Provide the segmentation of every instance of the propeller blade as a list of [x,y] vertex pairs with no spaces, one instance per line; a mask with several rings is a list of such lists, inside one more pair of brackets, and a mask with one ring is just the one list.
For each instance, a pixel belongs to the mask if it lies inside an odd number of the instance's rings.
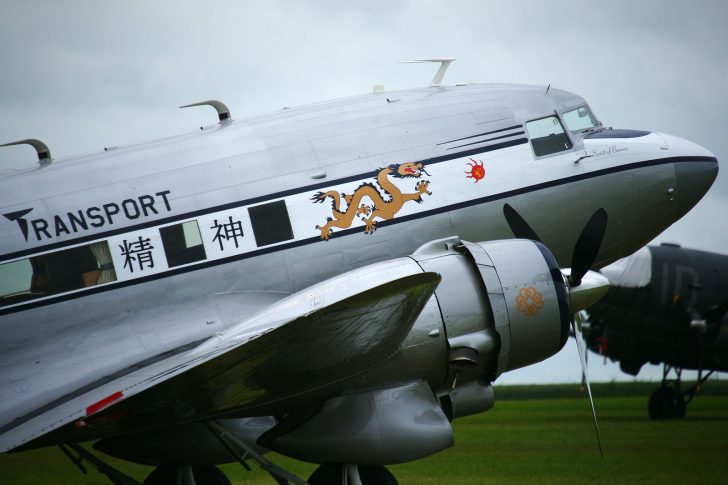
[[580,284],[583,277],[592,266],[596,259],[604,237],[608,220],[607,212],[603,208],[599,208],[591,217],[580,234],[575,246],[572,258],[571,271],[569,282],[572,287]]
[[600,455],[603,459],[603,452],[596,414],[588,376],[585,353],[583,346],[580,325],[577,324],[577,319],[580,319],[578,312],[573,317],[571,321],[572,327],[574,331],[583,374],[583,379],[587,390],[592,413],[593,419]]
[[503,212],[506,220],[511,230],[516,238],[528,239],[542,242],[538,235],[513,207],[506,203],[503,208]]

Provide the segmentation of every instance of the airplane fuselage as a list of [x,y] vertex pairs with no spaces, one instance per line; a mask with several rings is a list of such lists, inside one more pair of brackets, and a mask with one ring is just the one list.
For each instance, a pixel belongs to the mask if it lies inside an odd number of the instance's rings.
[[562,266],[568,266],[578,232],[595,209],[605,208],[610,221],[596,264],[602,266],[636,250],[682,216],[701,198],[717,174],[717,161],[709,151],[687,141],[658,133],[598,129],[541,136],[537,120],[564,125],[563,113],[586,104],[581,97],[555,89],[508,85],[467,85],[366,95],[225,123],[187,135],[55,162],[39,168],[6,175],[0,181],[0,266],[20,287],[5,286],[0,299],[0,431],[80,389],[142,360],[190,346],[254,314],[269,303],[349,269],[406,255],[430,240],[456,235],[471,242],[513,237],[503,216],[503,205],[508,202],[533,224]]

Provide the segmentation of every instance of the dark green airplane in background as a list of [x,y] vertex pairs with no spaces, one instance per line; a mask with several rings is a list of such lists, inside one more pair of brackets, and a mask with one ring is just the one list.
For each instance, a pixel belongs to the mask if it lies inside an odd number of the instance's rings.
[[[687,404],[693,399],[697,390],[714,372],[728,371],[728,332],[725,325],[728,320],[728,255],[684,248],[674,244],[644,247],[632,255],[601,269],[611,282],[608,294],[599,302],[589,309],[589,323],[585,325],[585,337],[588,348],[615,361],[619,361],[621,370],[632,375],[637,375],[644,363],[663,364],[663,377],[660,387],[654,391],[649,400],[649,414],[652,419],[684,418]],[[698,370],[698,380],[694,386],[684,389],[681,382],[682,369]]]

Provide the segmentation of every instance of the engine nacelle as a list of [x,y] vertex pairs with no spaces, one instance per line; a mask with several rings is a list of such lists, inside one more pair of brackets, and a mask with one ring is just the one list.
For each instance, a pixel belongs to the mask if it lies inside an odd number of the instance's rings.
[[434,241],[421,248],[412,256],[424,270],[441,273],[442,281],[435,293],[448,339],[449,349],[448,361],[451,367],[459,371],[461,378],[473,378],[484,373],[491,380],[503,372],[541,361],[557,353],[566,342],[570,318],[569,297],[565,281],[553,255],[539,242],[515,239],[476,243],[462,242],[456,239]]
[[[388,361],[343,385],[344,394],[329,399],[314,411],[295,411],[262,437],[260,443],[268,448],[305,461],[374,464],[400,463],[423,457],[450,446],[452,442],[448,420],[485,411],[495,404],[491,382],[503,372],[541,361],[558,352],[567,340],[570,316],[569,295],[564,278],[553,256],[540,242],[515,239],[472,244],[452,238],[430,242],[416,251],[409,262],[400,259],[360,268],[360,272],[378,274],[390,266],[400,272],[411,273],[421,271],[437,273],[442,277],[432,300],[425,306],[397,354]],[[401,384],[408,381],[419,384]]]

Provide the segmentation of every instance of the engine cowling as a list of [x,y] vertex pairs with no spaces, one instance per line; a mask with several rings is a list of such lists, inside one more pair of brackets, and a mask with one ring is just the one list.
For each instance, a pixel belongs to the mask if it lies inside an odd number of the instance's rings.
[[[566,342],[570,317],[568,289],[554,257],[542,243],[529,240],[512,239],[479,243],[462,242],[457,240],[440,241],[422,248],[412,256],[424,270],[441,273],[442,281],[435,293],[450,347],[448,360],[453,367],[473,370],[480,374],[484,371],[493,379],[502,373],[541,361],[558,352]],[[444,250],[437,251],[437,245],[445,246]]]

